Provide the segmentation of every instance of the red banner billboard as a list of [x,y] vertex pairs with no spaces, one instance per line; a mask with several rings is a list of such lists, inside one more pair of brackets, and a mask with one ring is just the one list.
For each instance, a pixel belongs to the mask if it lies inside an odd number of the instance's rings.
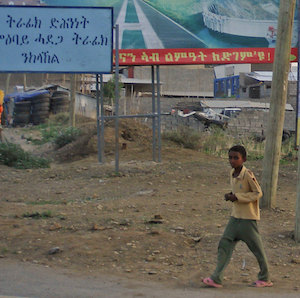
[[[224,49],[144,49],[120,50],[119,55],[119,65],[173,65],[175,64],[180,65],[203,64],[236,64],[249,63],[253,64],[258,63],[273,63],[274,60],[275,48],[228,48]],[[298,59],[297,48],[292,48],[291,51],[290,61],[295,63]],[[115,61],[115,54],[114,56],[114,63]]]

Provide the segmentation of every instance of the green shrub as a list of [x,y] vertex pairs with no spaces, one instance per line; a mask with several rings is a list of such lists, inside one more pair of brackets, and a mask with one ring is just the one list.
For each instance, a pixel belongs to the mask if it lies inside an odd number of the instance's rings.
[[40,132],[41,136],[41,137],[36,139],[31,137],[27,137],[26,139],[31,142],[35,145],[41,145],[50,142],[54,141],[53,140],[58,134],[60,128],[57,124],[53,124],[49,122],[48,124],[41,124],[32,128],[35,130],[37,130]]
[[282,160],[287,161],[296,161],[298,158],[298,152],[295,148],[295,135],[294,135],[288,139],[284,143],[283,141],[282,150]]
[[41,138],[37,139],[27,138],[31,142],[36,145],[41,145],[50,142],[55,142],[55,140],[61,133],[62,128],[60,127],[67,125],[69,121],[69,115],[66,113],[59,113],[51,118],[47,123],[41,124],[34,127],[33,129],[38,130],[39,130],[41,134]]
[[227,157],[227,153],[229,148],[234,144],[234,138],[225,134],[227,133],[221,128],[216,126],[212,126],[207,132],[202,134],[201,137],[201,142],[200,151],[204,151],[204,152],[209,154],[214,155],[225,157]]
[[200,137],[198,132],[189,128],[185,127],[180,127],[177,131],[171,132],[166,132],[163,134],[163,138],[174,142],[184,147],[184,148],[193,149],[198,149],[199,145],[199,141]]
[[26,218],[40,219],[41,218],[43,219],[48,218],[52,218],[52,215],[51,211],[47,210],[49,211],[45,211],[41,213],[39,212],[28,213],[28,212],[23,214],[23,217]]
[[20,145],[15,144],[11,143],[0,143],[0,163],[6,165],[10,167],[13,167],[21,169],[38,168],[46,168],[50,166],[50,161],[46,159],[37,157],[32,155],[32,154],[23,150]]
[[[221,128],[216,126],[211,126],[208,131],[202,132],[198,132],[186,127],[181,127],[178,131],[172,132],[163,132],[163,138],[174,142],[186,148],[195,149],[208,154],[227,158],[229,148],[238,144],[242,145],[247,149],[248,160],[261,160],[264,158],[265,150],[265,141],[257,141],[254,136],[245,136],[239,137],[227,134],[228,133]],[[282,143],[281,152],[281,162],[293,161],[297,161],[297,152],[295,149],[295,136],[289,137],[289,139]]]
[[6,254],[10,251],[5,247],[2,247],[0,250],[0,254]]
[[57,137],[59,129],[55,126],[49,126],[41,130],[42,138],[43,142],[45,143],[50,142]]
[[80,129],[73,127],[69,127],[62,129],[56,136],[53,141],[56,145],[59,149],[60,148],[76,140],[81,134],[81,133]]
[[69,113],[59,113],[55,115],[51,118],[51,120],[50,124],[51,123],[54,125],[60,126],[61,125],[68,125],[69,121]]

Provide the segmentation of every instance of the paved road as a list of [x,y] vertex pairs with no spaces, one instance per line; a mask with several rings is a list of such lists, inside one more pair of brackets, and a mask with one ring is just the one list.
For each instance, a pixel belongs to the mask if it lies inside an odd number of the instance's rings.
[[208,289],[197,287],[179,288],[169,288],[161,284],[157,284],[146,282],[139,282],[116,277],[100,276],[81,276],[66,270],[57,270],[40,265],[31,264],[11,261],[4,259],[0,259],[0,297],[37,297],[41,298],[48,297],[76,298],[76,297],[123,298],[135,297],[158,298],[193,298],[197,297],[202,298],[212,298],[216,297],[229,298],[250,298],[254,297],[267,298],[294,298],[299,297],[299,293],[285,293],[275,288],[269,289],[242,288],[236,289],[232,289],[229,287],[221,289]]
[[[123,39],[124,38],[123,34],[127,31],[141,31],[143,41],[145,44],[146,48],[153,48],[157,49],[164,48],[189,48],[206,47],[197,37],[181,26],[169,18],[159,12],[143,1],[139,0],[123,0],[121,8],[116,10],[114,14],[118,16],[115,22],[120,25],[119,43],[121,47],[124,44]],[[138,21],[129,22],[127,21],[127,16],[129,4],[134,6]],[[130,41],[125,42],[125,44],[131,45]]]
[[200,41],[200,39],[178,24],[169,18],[159,12],[143,1],[139,0],[135,0],[137,4],[139,4],[144,15],[146,17],[156,33],[161,40],[165,48],[201,48],[206,47],[204,43]]

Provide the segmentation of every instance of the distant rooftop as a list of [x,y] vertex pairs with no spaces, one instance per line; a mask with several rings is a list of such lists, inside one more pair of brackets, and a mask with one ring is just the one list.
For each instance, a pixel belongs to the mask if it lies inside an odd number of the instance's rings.
[[[256,71],[254,72],[248,73],[246,74],[247,76],[257,80],[259,81],[266,82],[270,82],[272,81],[273,73],[272,71]],[[288,76],[288,80],[291,81],[297,81],[297,71],[290,71]]]
[[[218,100],[212,99],[214,100],[200,100],[201,105],[204,107],[208,107],[213,109],[234,108],[240,108],[259,109],[267,109],[271,108],[269,103],[257,102],[250,101],[234,100]],[[284,108],[288,111],[292,111],[294,110],[292,106],[290,104],[286,104],[286,108]]]

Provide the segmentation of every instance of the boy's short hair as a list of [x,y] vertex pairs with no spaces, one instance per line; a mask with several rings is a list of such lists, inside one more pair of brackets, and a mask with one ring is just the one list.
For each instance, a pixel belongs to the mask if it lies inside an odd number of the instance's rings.
[[246,148],[245,150],[244,146],[240,145],[236,145],[232,147],[231,147],[228,152],[239,152],[244,159],[246,159],[247,155]]

